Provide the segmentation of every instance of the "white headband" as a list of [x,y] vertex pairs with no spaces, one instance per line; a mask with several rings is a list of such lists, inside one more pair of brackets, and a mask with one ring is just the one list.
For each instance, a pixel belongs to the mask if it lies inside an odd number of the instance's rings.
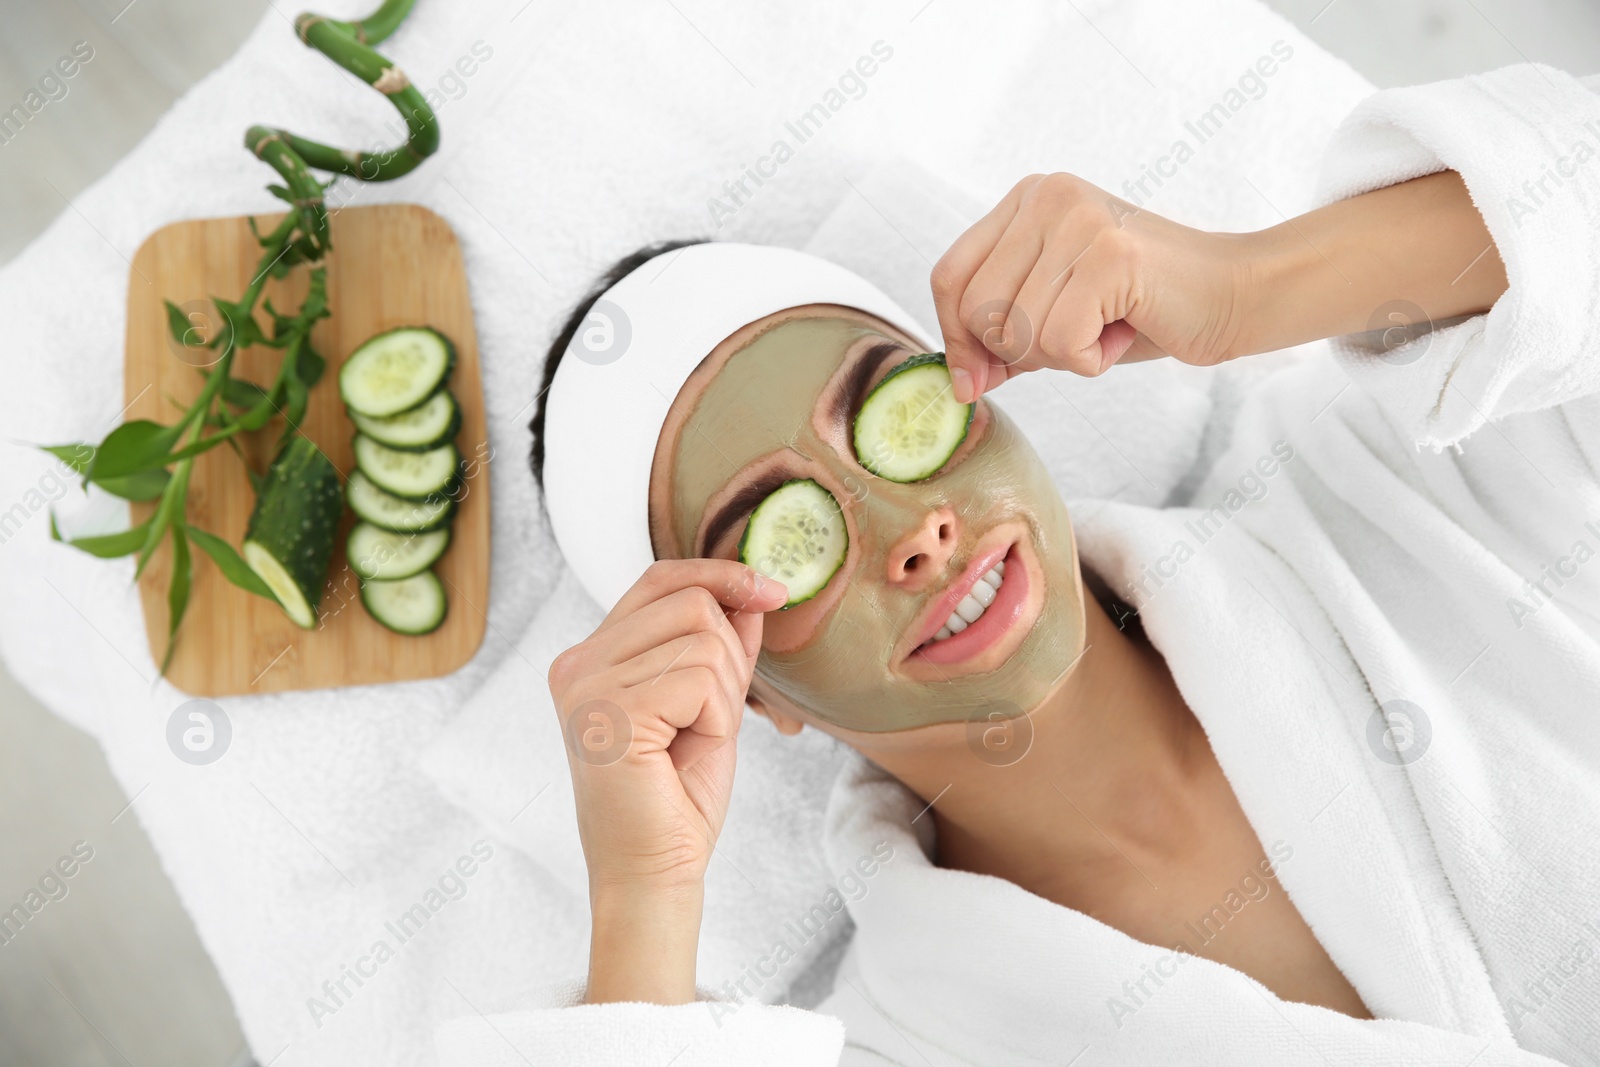
[[928,349],[933,347],[915,320],[879,289],[852,272],[826,260],[786,248],[717,242],[690,246],[654,257],[613,285],[598,300],[562,356],[546,401],[543,476],[546,504],[559,549],[587,591],[608,612],[655,559],[648,526],[649,478],[660,431],[681,386],[701,360],[736,330],[776,312],[813,303],[837,304],[866,312],[897,327]]

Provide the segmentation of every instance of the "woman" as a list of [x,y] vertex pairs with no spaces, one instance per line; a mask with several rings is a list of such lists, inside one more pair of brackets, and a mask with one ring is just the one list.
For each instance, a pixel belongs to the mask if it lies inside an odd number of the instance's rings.
[[[1454,652],[1482,607],[1444,602],[1467,580],[1489,592],[1569,540],[1558,527],[1600,500],[1589,458],[1600,452],[1582,324],[1528,342],[1467,324],[1429,339],[1413,328],[1517,305],[1497,322],[1537,330],[1544,309],[1518,285],[1550,278],[1490,200],[1505,184],[1441,117],[1493,94],[1593,108],[1576,83],[1551,89],[1516,67],[1485,88],[1459,83],[1383,95],[1347,128],[1348,140],[1381,127],[1380,166],[1349,166],[1339,201],[1257,234],[1207,234],[1174,224],[1066,175],[1026,178],[943,256],[932,277],[955,403],[975,402],[966,436],[937,469],[903,482],[875,476],[852,427],[866,396],[928,346],[893,305],[819,272],[792,286],[750,280],[768,304],[709,343],[645,422],[654,442],[646,485],[615,484],[633,548],[580,544],[572,487],[552,491],[559,437],[575,448],[610,382],[591,364],[535,418],[535,455],[565,554],[610,613],[593,635],[558,658],[548,678],[556,706],[574,731],[572,763],[594,920],[586,1005],[503,1024],[591,1034],[593,1063],[621,1047],[695,1050],[684,1062],[777,1062],[847,1062],[1068,1062],[1091,1046],[1121,1058],[1355,1057],[1535,1062],[1595,1055],[1597,981],[1579,924],[1597,866],[1592,839],[1571,841],[1569,862],[1552,868],[1547,836],[1473,841],[1470,807],[1489,829],[1519,825],[1531,783],[1571,814],[1597,782],[1595,726],[1580,713],[1597,663],[1596,586],[1566,555],[1553,572],[1572,606],[1530,593],[1540,646],[1493,637],[1471,660]],[[745,700],[789,734],[809,725],[842,739],[901,785],[861,769],[829,813],[839,838],[861,845],[892,822],[905,832],[864,867],[886,871],[855,913],[859,944],[824,1012],[845,1019],[846,1033],[798,1009],[693,1005],[702,880],[727,803]],[[1381,344],[1342,406],[1343,376],[1325,364],[1278,372],[1254,396],[1210,486],[1226,486],[1235,459],[1272,492],[1205,513],[1109,509],[1087,570],[1065,509],[1024,438],[984,393],[1017,372],[1100,374],[1120,360],[1165,356],[1204,366],[1373,326],[1397,329],[1408,345]],[[842,564],[816,589],[792,590],[738,560],[752,512],[796,479],[816,483],[837,506],[848,538]],[[633,344],[661,345],[682,323],[643,294],[652,277],[722,278],[730,293],[765,260],[690,246],[622,263],[603,290],[632,320]],[[1008,1010],[1092,952],[1142,947],[1175,949],[1182,964],[1135,972],[1105,1004],[1055,1003],[1066,1022]],[[946,884],[1004,910],[986,938],[908,888]],[[1330,767],[1372,721],[1382,742],[1337,792],[1294,742],[1328,745]],[[1518,722],[1520,754],[1498,732],[1518,696],[1569,671],[1572,683]],[[1438,756],[1424,764],[1393,731],[1431,713]],[[1153,1003],[1184,1027],[1141,1032],[1127,1021]],[[1274,758],[1251,751],[1249,732],[1279,730],[1291,723]],[[625,739],[606,759],[585,756],[584,730]],[[1057,951],[1039,956],[1013,919],[1024,912]],[[1459,703],[1445,692],[1477,664],[1486,677]],[[1417,452],[1416,443],[1456,443],[1479,430],[1464,455]],[[1592,312],[1598,291],[1587,265],[1574,297]],[[1006,1021],[956,1018],[963,997]],[[1365,898],[1388,871],[1402,871],[1389,899]],[[1302,812],[1282,810],[1298,779],[1310,794]],[[1542,654],[1532,681],[1501,673]],[[910,936],[947,931],[945,956]],[[1478,448],[1482,434],[1503,434],[1511,449]],[[1427,712],[1401,698],[1427,691]]]

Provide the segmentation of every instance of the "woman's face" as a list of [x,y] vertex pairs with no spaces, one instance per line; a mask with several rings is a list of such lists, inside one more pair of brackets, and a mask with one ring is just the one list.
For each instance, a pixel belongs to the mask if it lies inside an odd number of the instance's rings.
[[[1066,510],[1043,465],[1015,424],[987,399],[980,399],[965,440],[944,467],[921,482],[897,483],[874,476],[861,465],[852,449],[851,426],[862,399],[890,369],[921,350],[912,339],[870,315],[832,305],[812,305],[779,313],[744,328],[718,346],[683,385],[661,434],[652,471],[652,534],[657,556],[737,558],[740,538],[754,506],[786,479],[812,478],[835,497],[844,517],[849,540],[845,562],[815,597],[788,609],[766,613],[756,679],[801,718],[838,731],[880,733],[960,721],[1011,718],[1034,710],[1065,675],[1083,647],[1084,609],[1075,546]],[[1006,563],[999,590],[978,620],[947,642],[928,642],[976,579],[1001,559]]]

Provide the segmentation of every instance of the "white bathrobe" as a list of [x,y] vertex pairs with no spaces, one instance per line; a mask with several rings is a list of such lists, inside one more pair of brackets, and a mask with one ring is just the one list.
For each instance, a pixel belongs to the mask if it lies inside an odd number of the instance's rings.
[[[1325,202],[1449,167],[1461,172],[1505,262],[1511,287],[1490,312],[1394,348],[1345,338],[1333,359],[1311,358],[1265,376],[1241,409],[1228,447],[1186,508],[1159,510],[1112,504],[1078,511],[1081,558],[1140,610],[1149,638],[1164,655],[1298,911],[1376,1017],[1372,1022],[1281,1000],[1236,969],[1140,942],[1000,879],[936,867],[923,802],[858,758],[837,782],[825,844],[835,871],[855,870],[848,908],[857,928],[831,995],[814,1011],[718,998],[691,1005],[572,1005],[578,990],[440,1026],[437,1046],[444,1064],[743,1064],[1450,1063],[1600,1063],[1600,422],[1600,98],[1566,73],[1520,65],[1478,77],[1375,94],[1347,119],[1327,151],[1322,192]],[[1244,881],[1210,915],[1214,926],[1254,903]]]

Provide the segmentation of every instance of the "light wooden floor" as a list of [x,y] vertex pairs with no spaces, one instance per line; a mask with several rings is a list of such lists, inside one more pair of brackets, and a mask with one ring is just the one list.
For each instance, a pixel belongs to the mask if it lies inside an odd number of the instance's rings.
[[[0,672],[0,906],[15,904],[78,839],[93,843],[95,858],[72,879],[68,896],[50,904],[10,944],[0,944],[0,1064],[232,1067],[249,1061],[229,1001],[134,817],[119,814],[129,800],[113,780],[96,744],[42,709]],[[11,258],[81,191],[131,148],[182,91],[233,51],[267,5],[260,0],[0,0],[0,112],[22,99],[55,60],[81,39],[92,43],[95,58],[15,137],[0,145],[0,264]],[[1271,0],[1273,6],[1380,86],[1429,81],[1532,59],[1580,73],[1600,72],[1600,7],[1578,0]]]
[[[234,1067],[252,1062],[226,993],[148,842],[95,742],[42,708],[0,672],[0,912],[19,902],[78,840],[94,848],[93,858],[66,882],[67,896],[47,903],[16,937],[0,946],[0,1064],[75,1067]],[[134,146],[179,94],[233,52],[267,5],[261,0],[86,0],[0,0],[0,112],[19,102],[77,41],[88,41],[95,55],[23,129],[0,144],[0,263],[12,258],[78,194]]]
[[230,1001],[132,812],[125,812],[129,799],[111,777],[96,742],[36,705],[6,676],[0,680],[0,912],[19,904],[80,841],[93,853],[69,878],[45,883],[46,904],[0,950],[0,1065],[223,1067],[250,1062]]

